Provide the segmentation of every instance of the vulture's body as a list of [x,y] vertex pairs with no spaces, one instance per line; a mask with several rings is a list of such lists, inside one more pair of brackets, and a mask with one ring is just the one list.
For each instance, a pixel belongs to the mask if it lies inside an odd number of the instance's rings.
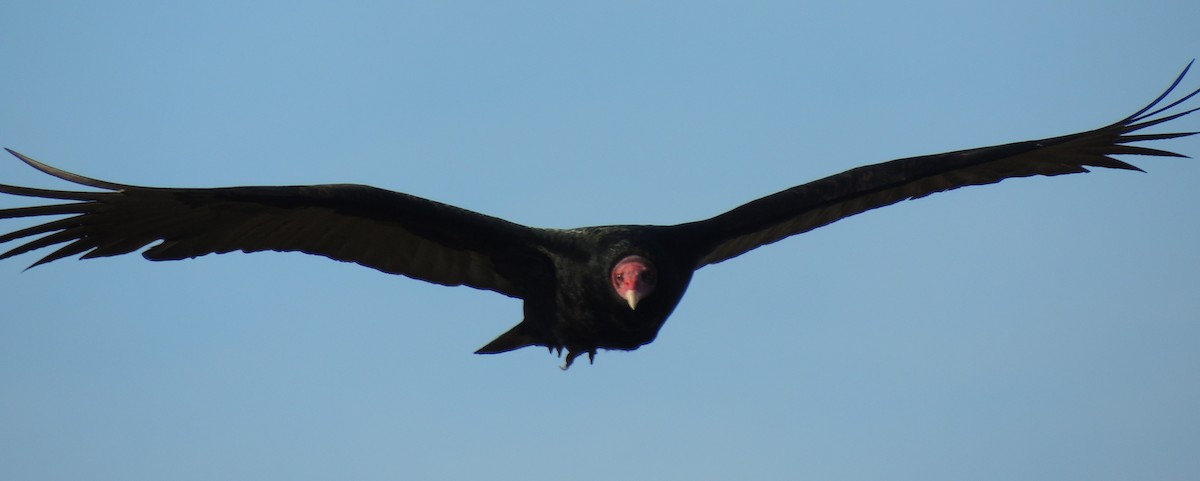
[[76,255],[86,259],[140,251],[149,260],[176,260],[232,251],[300,251],[444,285],[466,285],[524,299],[524,320],[477,352],[496,353],[534,345],[567,352],[567,367],[580,354],[594,355],[598,349],[632,350],[652,341],[685,292],[695,270],[867,210],[960,187],[993,183],[1007,178],[1088,172],[1088,167],[1140,170],[1112,155],[1181,156],[1175,153],[1128,144],[1181,137],[1192,133],[1134,133],[1195,111],[1180,106],[1198,91],[1162,105],[1187,72],[1186,68],[1166,92],[1145,108],[1122,120],[1095,130],[1046,139],[904,159],[861,167],[764,197],[709,219],[670,226],[606,226],[563,230],[533,228],[405,194],[359,185],[332,185],[203,189],[148,188],[95,180],[50,167],[9,150],[37,170],[95,190],[65,191],[0,185],[0,193],[66,201],[62,203],[0,210],[0,219],[36,216],[67,216],[0,236],[0,243],[32,238],[0,255],[0,260],[45,247],[62,245],[32,265]]

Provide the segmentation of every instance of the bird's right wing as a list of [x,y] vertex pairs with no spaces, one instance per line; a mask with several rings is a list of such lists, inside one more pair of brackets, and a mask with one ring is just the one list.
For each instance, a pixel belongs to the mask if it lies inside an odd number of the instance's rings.
[[532,255],[530,246],[536,236],[531,228],[414,196],[361,185],[331,185],[189,189],[139,187],[96,180],[56,169],[10,150],[13,155],[44,173],[101,191],[63,191],[0,185],[1,193],[71,202],[0,210],[0,219],[65,215],[70,216],[1,235],[0,244],[33,236],[41,236],[0,254],[0,259],[59,244],[66,244],[29,267],[80,254],[82,259],[126,254],[156,243],[142,253],[149,260],[179,260],[213,253],[270,251],[297,251],[355,263],[385,272],[445,285],[463,285],[495,291],[513,297],[523,297],[520,263]]

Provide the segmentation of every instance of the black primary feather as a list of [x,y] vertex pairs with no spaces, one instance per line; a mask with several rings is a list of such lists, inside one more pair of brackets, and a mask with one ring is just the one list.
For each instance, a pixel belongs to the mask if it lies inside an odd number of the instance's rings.
[[[854,169],[766,196],[706,220],[669,226],[607,226],[560,230],[529,227],[418,197],[362,185],[285,186],[184,189],[142,187],[97,180],[57,169],[10,150],[19,159],[41,172],[98,191],[67,191],[0,185],[1,193],[65,202],[0,210],[0,218],[67,216],[0,236],[0,244],[26,240],[0,255],[4,259],[47,247],[61,246],[29,267],[76,255],[86,259],[138,252],[151,261],[178,260],[214,253],[272,251],[299,251],[443,285],[465,285],[524,299],[524,320],[476,352],[486,354],[539,345],[567,355],[564,369],[585,352],[591,360],[599,349],[633,350],[652,341],[685,292],[695,270],[737,256],[756,248],[876,208],[966,186],[995,183],[1007,178],[1089,172],[1088,167],[1142,170],[1112,156],[1125,155],[1184,157],[1173,152],[1128,144],[1189,136],[1196,132],[1134,134],[1140,130],[1188,115],[1200,107],[1170,112],[1200,93],[1200,88],[1162,106],[1190,70],[1191,62],[1153,102],[1120,121],[1093,130],[1058,137],[896,160]],[[619,287],[626,273],[617,269],[632,259],[643,276],[637,296]]]

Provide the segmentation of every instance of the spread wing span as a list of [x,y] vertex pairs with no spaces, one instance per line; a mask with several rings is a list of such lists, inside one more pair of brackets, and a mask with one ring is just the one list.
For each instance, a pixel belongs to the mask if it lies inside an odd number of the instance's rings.
[[1144,108],[1119,121],[1094,130],[1051,138],[902,159],[857,168],[755,200],[710,219],[674,226],[675,235],[693,246],[693,255],[698,261],[697,268],[729,259],[761,246],[826,225],[853,215],[906,200],[967,186],[995,183],[1008,178],[1041,175],[1048,176],[1089,172],[1088,166],[1141,171],[1138,167],[1111,157],[1117,155],[1186,157],[1178,153],[1127,144],[1136,142],[1184,137],[1196,132],[1138,134],[1134,132],[1189,114],[1200,108],[1171,113],[1171,109],[1200,93],[1199,89],[1160,107],[1191,67],[1190,63],[1166,91]]
[[29,267],[80,254],[83,259],[127,254],[149,246],[142,255],[149,260],[174,260],[235,251],[300,251],[444,285],[463,285],[494,291],[516,298],[524,294],[507,266],[524,254],[533,231],[525,226],[414,196],[361,185],[328,185],[197,189],[151,188],[101,181],[60,170],[9,150],[28,165],[55,177],[100,191],[65,191],[0,185],[0,193],[68,201],[56,204],[0,210],[0,218],[58,215],[65,217],[0,236],[0,243],[39,236],[0,255],[0,260],[45,247],[65,244]]

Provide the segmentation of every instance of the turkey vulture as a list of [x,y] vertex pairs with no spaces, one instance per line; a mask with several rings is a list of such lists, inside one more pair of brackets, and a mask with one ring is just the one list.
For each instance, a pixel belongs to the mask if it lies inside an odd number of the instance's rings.
[[202,189],[150,188],[97,180],[57,169],[10,150],[19,160],[48,175],[97,190],[69,191],[0,185],[0,192],[67,202],[0,210],[0,218],[67,216],[0,236],[0,243],[39,236],[0,255],[0,259],[66,243],[29,267],[80,254],[82,259],[126,254],[150,246],[141,255],[155,261],[187,259],[212,253],[272,251],[299,251],[443,285],[463,285],[524,299],[524,320],[475,352],[483,354],[499,353],[530,346],[543,346],[566,356],[564,369],[585,352],[592,361],[598,349],[633,350],[652,341],[685,292],[695,270],[874,208],[965,186],[995,183],[1007,178],[1089,172],[1087,167],[1140,170],[1112,155],[1183,156],[1177,153],[1127,144],[1188,136],[1194,133],[1134,134],[1146,128],[1181,117],[1200,108],[1171,112],[1200,90],[1160,107],[1190,69],[1191,62],[1163,94],[1133,115],[1098,129],[1063,136],[904,159],[861,167],[760,198],[709,219],[667,226],[617,225],[560,230],[529,227],[418,197],[362,185],[263,186]]

